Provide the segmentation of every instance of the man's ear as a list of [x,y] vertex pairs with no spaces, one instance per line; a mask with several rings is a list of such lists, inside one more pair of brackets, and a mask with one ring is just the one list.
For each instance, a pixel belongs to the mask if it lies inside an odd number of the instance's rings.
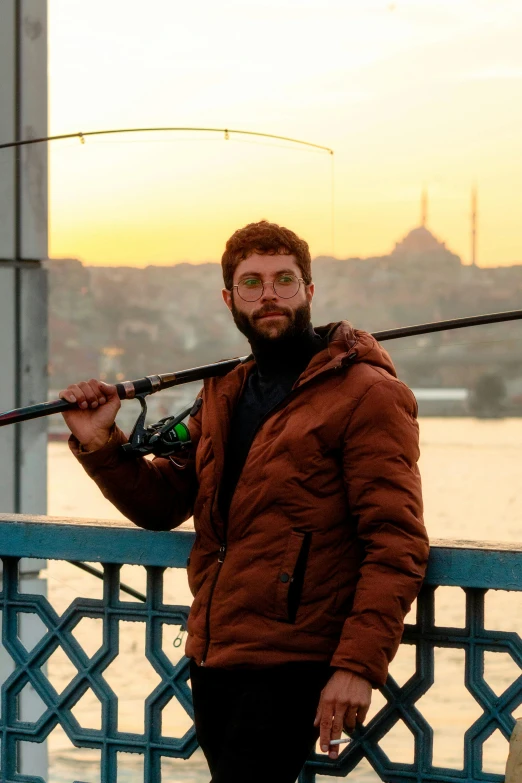
[[232,292],[226,289],[222,289],[222,296],[224,301],[226,305],[231,312],[232,309]]
[[306,286],[306,294],[308,302],[311,303],[312,300],[315,292],[315,287],[313,282],[310,283],[310,284]]

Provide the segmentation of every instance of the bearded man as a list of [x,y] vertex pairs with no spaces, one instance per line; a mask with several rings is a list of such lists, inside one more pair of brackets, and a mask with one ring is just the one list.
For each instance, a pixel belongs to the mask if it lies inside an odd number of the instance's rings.
[[[107,498],[129,519],[146,529],[170,530],[194,515],[196,538],[188,565],[188,579],[194,598],[189,617],[186,654],[189,658],[197,737],[208,761],[213,783],[293,783],[319,735],[321,749],[337,759],[339,746],[330,743],[365,720],[373,689],[383,685],[401,637],[404,617],[421,586],[429,551],[422,515],[416,402],[411,392],[397,377],[389,356],[370,335],[344,321],[314,328],[311,322],[311,304],[314,293],[308,244],[288,229],[263,221],[241,228],[228,240],[222,260],[224,283],[223,298],[237,326],[251,344],[252,354],[226,375],[207,379],[200,394],[202,403],[189,421],[193,454],[183,463],[159,457],[152,460],[127,458],[121,447],[127,439],[114,422],[120,404],[115,387],[93,379],[70,386],[59,395],[78,406],[63,415],[71,431],[70,448]],[[278,765],[274,770],[265,748],[278,747]]]

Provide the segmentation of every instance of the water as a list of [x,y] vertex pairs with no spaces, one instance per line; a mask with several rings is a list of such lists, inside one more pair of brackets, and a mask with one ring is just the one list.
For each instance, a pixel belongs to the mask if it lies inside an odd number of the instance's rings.
[[[517,542],[522,538],[522,494],[519,490],[522,471],[522,419],[487,421],[431,418],[421,420],[421,470],[423,479],[426,522],[430,537]],[[436,654],[436,682],[417,706],[434,727],[434,764],[462,767],[463,733],[482,711],[464,687],[462,650],[440,650]],[[125,623],[121,629],[121,654],[105,676],[119,696],[119,728],[129,731],[143,732],[143,700],[157,684],[157,675],[143,656],[144,635],[141,623]],[[106,518],[121,518],[118,512],[104,499],[62,442],[49,444],[49,514]],[[88,783],[99,782],[99,753],[75,749],[61,730],[56,729],[50,739],[50,782],[57,783],[79,779]],[[65,563],[53,561],[47,569],[49,598],[60,613],[77,595],[100,597],[100,582]],[[492,592],[487,596],[486,623],[489,628],[520,632],[522,624],[522,594]],[[201,783],[210,779],[203,758],[199,752],[188,761],[164,760],[163,781]],[[437,595],[437,621],[446,625],[463,625],[464,595],[460,588],[439,588]],[[507,656],[491,654],[486,658],[486,678],[496,692],[501,693],[521,672]],[[408,729],[398,727],[381,744],[394,761],[412,761],[413,741]],[[490,772],[504,773],[508,745],[498,732],[485,745],[485,768]],[[166,601],[191,603],[184,572],[171,570],[166,585]],[[118,783],[136,783],[143,780],[143,766],[139,756],[122,753]],[[49,663],[49,678],[62,689],[75,671],[66,657],[57,653]],[[84,726],[99,727],[100,708],[95,697],[86,695],[76,713]],[[413,672],[413,648],[404,645],[392,666],[391,672],[401,683]],[[173,705],[163,713],[165,730],[179,736],[188,726],[184,712]],[[124,566],[121,580],[143,590],[145,585],[143,568]],[[379,779],[365,762],[348,778],[356,783],[376,783]],[[82,643],[97,648],[99,629],[87,624],[76,632]],[[173,661],[179,654],[168,637],[164,649]],[[383,704],[381,696],[375,692],[370,716]]]

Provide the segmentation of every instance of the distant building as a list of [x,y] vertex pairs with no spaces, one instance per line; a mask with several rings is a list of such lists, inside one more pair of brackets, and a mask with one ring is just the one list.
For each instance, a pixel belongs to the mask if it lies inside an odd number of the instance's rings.
[[434,269],[440,268],[456,270],[461,268],[462,262],[459,256],[450,251],[442,241],[438,240],[426,226],[422,225],[410,231],[403,239],[396,243],[394,248],[390,255],[390,261],[406,261],[412,265],[428,266]]

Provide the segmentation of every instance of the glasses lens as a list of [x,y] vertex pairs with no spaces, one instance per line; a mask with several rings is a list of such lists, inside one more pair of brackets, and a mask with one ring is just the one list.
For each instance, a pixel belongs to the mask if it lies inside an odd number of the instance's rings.
[[296,295],[299,289],[300,283],[298,279],[293,275],[287,274],[289,275],[283,275],[277,279],[274,285],[275,294],[282,298],[290,298]]
[[238,293],[243,300],[250,301],[255,301],[261,297],[263,288],[263,282],[255,277],[250,279],[245,279],[238,284]]

